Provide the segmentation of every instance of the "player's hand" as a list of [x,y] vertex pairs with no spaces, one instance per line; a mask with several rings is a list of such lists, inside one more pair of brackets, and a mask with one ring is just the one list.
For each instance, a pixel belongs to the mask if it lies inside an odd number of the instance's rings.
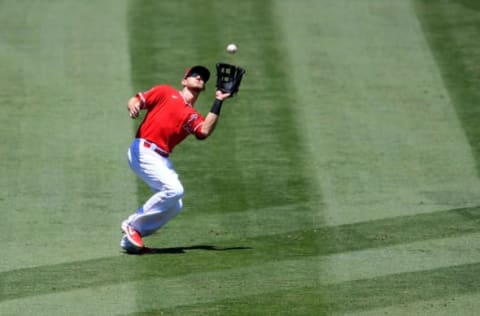
[[140,103],[138,99],[136,98],[131,98],[128,103],[128,107],[127,108],[129,112],[129,116],[134,119],[138,117],[140,112]]
[[224,101],[222,100],[224,100],[230,97],[231,97],[231,93],[225,93],[220,90],[216,90],[216,99]]
[[138,107],[132,106],[133,107],[129,107],[129,116],[134,119],[138,117],[139,115],[140,109]]

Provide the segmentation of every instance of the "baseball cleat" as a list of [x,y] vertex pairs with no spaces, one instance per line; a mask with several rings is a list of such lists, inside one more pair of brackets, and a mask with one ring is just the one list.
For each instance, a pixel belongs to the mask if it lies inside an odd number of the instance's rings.
[[139,248],[133,245],[128,239],[126,235],[123,235],[123,236],[120,242],[120,246],[126,253],[131,254],[143,254],[146,248]]
[[141,236],[139,232],[126,222],[123,222],[121,228],[122,226],[122,230],[130,243],[134,246],[138,248],[143,248],[144,244]]

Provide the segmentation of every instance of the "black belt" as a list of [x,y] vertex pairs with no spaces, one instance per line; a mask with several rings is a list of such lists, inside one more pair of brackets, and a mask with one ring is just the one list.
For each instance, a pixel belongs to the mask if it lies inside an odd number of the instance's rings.
[[[147,148],[150,148],[155,152],[163,157],[169,158],[169,154],[157,147],[156,145],[146,141],[143,141],[143,146]],[[153,145],[153,149],[152,147]]]

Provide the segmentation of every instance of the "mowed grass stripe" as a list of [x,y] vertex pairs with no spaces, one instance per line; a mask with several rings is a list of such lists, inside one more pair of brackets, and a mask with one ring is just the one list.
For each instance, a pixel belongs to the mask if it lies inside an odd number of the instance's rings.
[[[474,301],[478,296],[479,288],[474,279],[480,270],[480,264],[468,264],[447,268],[391,275],[383,277],[322,286],[283,290],[216,302],[214,306],[203,304],[150,311],[131,315],[146,315],[163,312],[173,315],[194,315],[200,310],[206,310],[213,314],[226,315],[235,313],[269,315],[458,315],[460,310],[462,315],[476,315],[478,303]],[[323,301],[316,300],[319,296],[323,296]],[[448,294],[444,291],[445,287],[450,290]],[[266,300],[270,304],[262,304]],[[385,292],[386,287],[391,290]],[[416,282],[415,286],[410,285]]]
[[[372,257],[377,258],[379,254],[390,249],[407,249],[409,245],[435,245],[435,240],[462,240],[469,236],[476,236],[480,231],[480,209],[476,208],[454,210],[432,214],[423,214],[342,226],[301,230],[284,234],[261,236],[232,236],[228,233],[222,234],[211,234],[209,238],[197,244],[188,243],[160,249],[156,255],[137,257],[116,256],[27,269],[12,270],[0,274],[0,282],[3,286],[0,297],[1,301],[55,292],[66,292],[77,289],[103,286],[157,278],[179,277],[192,273],[212,273],[216,270],[222,270],[260,265],[281,260],[299,260],[301,256],[308,260],[312,257],[346,258],[348,263],[349,253],[373,253]],[[471,250],[475,256],[476,248],[464,251],[463,256],[468,256]],[[331,271],[323,271],[318,274],[333,275]],[[123,273],[134,269],[135,274]],[[318,243],[323,244],[322,248],[318,248]],[[151,267],[163,267],[158,270]],[[352,267],[352,274],[357,269]],[[443,251],[441,246],[437,251]],[[38,282],[32,283],[33,278]]]
[[[240,65],[247,70],[239,95],[227,101],[222,111],[222,116],[214,134],[205,142],[199,142],[191,137],[175,149],[172,159],[186,190],[184,201],[184,213],[190,212],[220,214],[239,211],[308,202],[310,197],[308,176],[302,166],[302,145],[295,130],[291,128],[292,110],[284,68],[281,63],[283,53],[279,50],[276,26],[272,21],[270,3],[266,1],[205,1],[200,9],[195,1],[187,0],[180,5],[173,1],[151,2],[146,6],[139,0],[130,7],[130,37],[132,56],[132,75],[137,89],[145,89],[158,82],[166,82],[178,87],[185,67],[197,63],[205,64],[214,73],[216,63],[222,61]],[[214,75],[196,104],[196,108],[202,113],[208,113],[213,100],[215,86]],[[233,56],[225,53],[225,45],[234,40],[239,46],[239,53]],[[138,203],[143,203],[150,193],[145,190]],[[141,16],[142,24],[134,20]],[[142,53],[155,51],[154,55]],[[310,210],[304,210],[307,217]]]
[[[357,312],[363,309],[402,303],[406,304],[423,300],[430,300],[448,297],[452,295],[475,293],[480,290],[480,286],[472,279],[479,270],[480,248],[476,247],[474,256],[470,248],[480,239],[480,233],[457,238],[441,239],[415,243],[375,250],[348,253],[323,257],[315,257],[298,260],[276,262],[248,269],[262,270],[243,274],[262,276],[262,285],[256,280],[243,279],[242,284],[251,288],[251,294],[246,297],[232,294],[232,298],[216,302],[209,310],[205,297],[200,299],[201,304],[186,305],[166,310],[161,306],[157,309],[147,310],[146,314],[161,311],[175,315],[192,315],[199,310],[205,310],[222,314],[232,313],[240,310],[244,313],[278,314],[287,315],[322,311],[327,312],[355,310]],[[204,286],[215,293],[215,286],[219,287],[223,294],[233,286],[228,286],[229,278],[219,276],[210,278],[221,282]],[[277,286],[275,291],[269,282],[271,274],[282,273],[284,282],[281,288]],[[316,275],[314,266],[322,266],[325,274]],[[313,298],[322,296],[322,304]],[[269,300],[271,304],[261,305],[265,300]],[[329,269],[328,265],[336,265],[336,269]],[[307,275],[311,275],[308,280],[302,279]],[[231,275],[239,272],[232,270]],[[272,275],[272,282],[277,278]],[[450,291],[444,291],[447,286]],[[261,288],[266,292],[260,293]],[[199,290],[195,288],[197,295]]]
[[131,131],[124,104],[129,90],[129,64],[125,30],[125,1],[106,1],[93,5],[76,1],[24,2],[3,1],[0,6],[0,24],[3,30],[0,36],[0,56],[4,65],[8,65],[0,74],[2,87],[1,100],[9,109],[9,114],[0,117],[2,145],[0,149],[2,172],[0,180],[0,207],[4,212],[0,226],[4,237],[2,241],[4,253],[0,262],[0,271],[39,266],[116,254],[119,237],[120,212],[131,204],[124,192],[135,192],[136,188],[127,169],[125,154]]
[[[480,187],[470,146],[448,94],[410,2],[377,0],[359,1],[305,1],[301,4],[285,1],[275,1],[277,11],[289,11],[280,25],[286,39],[286,46],[293,78],[292,83],[298,98],[298,122],[302,126],[313,157],[319,157],[311,162],[316,168],[315,176],[321,188],[326,206],[325,221],[335,225],[394,216],[436,211],[479,204]],[[306,21],[304,27],[296,27],[299,19]]]
[[480,170],[480,129],[478,123],[480,119],[480,112],[477,105],[480,101],[480,79],[478,66],[480,61],[479,51],[480,47],[479,41],[471,40],[480,37],[480,3],[475,0],[465,0],[449,2],[445,1],[438,2],[429,0],[414,0],[415,8],[425,34],[433,51],[437,63],[441,70],[444,81],[454,102],[456,110],[469,141],[476,160],[477,170]]
[[[325,253],[346,251],[357,249],[380,247],[391,244],[407,243],[413,241],[459,235],[465,233],[478,231],[480,227],[480,207],[464,208],[407,216],[403,216],[336,226],[319,226],[308,218],[301,218],[303,205],[291,206],[283,208],[259,209],[246,212],[233,213],[220,216],[190,214],[192,221],[187,223],[180,221],[171,227],[166,228],[164,233],[160,233],[152,237],[147,243],[152,247],[174,247],[180,244],[186,245],[200,240],[204,243],[214,244],[226,242],[247,241],[246,245],[256,245],[255,240],[275,239],[280,243],[286,235],[304,235],[303,239],[310,234],[316,235],[307,238],[318,241],[322,245],[321,251]],[[262,224],[262,232],[253,227],[258,224],[250,222],[254,216]],[[287,222],[286,218],[293,219]],[[238,231],[239,226],[244,228]]]
[[[198,241],[202,241],[202,243],[212,243],[228,241],[242,240],[269,235],[281,235],[296,231],[309,230],[316,228],[321,227],[321,218],[315,216],[314,211],[315,207],[309,204],[293,204],[263,208],[259,208],[223,214],[218,214],[193,212],[179,215],[178,220],[171,223],[160,232],[146,240],[147,245],[154,247],[174,247],[180,244],[187,244]],[[306,216],[307,210],[312,210],[311,216]]]
[[[115,289],[116,298],[107,298],[112,303],[126,301],[130,301],[135,288],[141,286],[144,291],[162,293],[162,300],[154,300],[147,296],[137,297],[138,306],[137,311],[168,308],[179,306],[194,305],[230,299],[238,299],[245,296],[260,295],[278,291],[278,280],[282,280],[281,290],[308,288],[317,288],[332,289],[337,292],[342,291],[353,285],[368,284],[370,288],[376,288],[377,281],[381,286],[388,279],[396,279],[398,283],[391,285],[391,290],[382,292],[382,300],[371,300],[371,304],[378,306],[390,304],[398,294],[396,290],[406,286],[416,289],[425,287],[424,283],[446,284],[447,279],[450,285],[448,294],[443,287],[423,296],[423,300],[447,295],[476,292],[480,290],[480,286],[473,281],[465,278],[477,273],[480,265],[480,248],[473,246],[480,243],[480,233],[454,238],[431,240],[379,249],[324,256],[305,257],[301,259],[282,260],[232,269],[187,274],[176,277],[151,277],[145,280],[124,283],[120,286],[110,285],[38,296],[21,300],[24,307],[35,306],[40,298],[53,306],[62,306],[61,302],[92,300],[95,306],[101,301],[101,297],[94,299],[92,293],[107,293]],[[16,300],[1,303],[2,310],[8,311],[11,304],[18,308]],[[405,301],[414,301],[418,298],[409,293]],[[82,311],[88,313],[94,310],[87,306]],[[443,280],[435,280],[442,270]],[[317,272],[319,266],[323,267],[321,275]],[[336,265],[335,269],[330,269],[329,265]],[[377,289],[367,294],[378,293]]]
[[452,295],[447,298],[435,299],[402,303],[392,306],[372,309],[364,311],[360,311],[341,313],[341,315],[348,316],[382,316],[387,315],[391,316],[400,315],[398,316],[409,315],[436,316],[443,316],[460,315],[459,310],[462,316],[477,316],[480,309],[480,293],[473,293],[475,294]]
[[[296,78],[294,82],[301,104],[316,105],[300,107],[300,121],[307,132],[305,137],[311,144],[312,156],[319,158],[312,162],[326,207],[324,214],[326,225],[347,224],[403,215],[433,212],[432,217],[439,211],[452,208],[478,205],[479,185],[475,170],[475,161],[461,123],[458,119],[451,100],[410,3],[406,1],[352,1],[321,2],[307,1],[310,9],[285,2],[277,1],[281,8],[290,7],[291,11],[282,22],[282,30],[287,35],[291,68]],[[467,275],[446,273],[438,284],[438,274],[421,271],[412,274],[406,273],[369,280],[348,282],[323,289],[323,302],[328,303],[331,299],[333,309],[348,311],[422,299],[446,298],[470,277],[475,278],[474,273]],[[348,253],[345,267],[340,256],[323,270],[337,275],[340,280],[345,270],[352,275],[360,272],[350,261]],[[352,242],[338,242],[339,249],[346,246],[351,249],[362,244],[379,245],[384,242],[359,238],[353,231],[351,235],[339,234],[334,240],[348,239]],[[412,296],[401,292],[418,288],[429,291],[423,283],[440,285],[430,296],[416,290]],[[375,253],[365,257],[367,271],[377,269]],[[411,259],[419,269],[424,261],[415,261],[415,256],[407,250],[404,255],[407,263]],[[313,21],[305,27],[297,27],[296,22],[300,15],[304,21]],[[450,270],[448,258],[457,255],[453,252],[443,258],[446,271]],[[386,265],[385,270],[396,271],[399,267],[393,259],[390,266]],[[407,230],[414,236],[420,237],[423,229],[416,225],[417,231]],[[401,233],[398,240],[402,243],[412,237]],[[306,291],[306,297],[313,297],[320,292],[314,288],[311,295]],[[309,35],[315,39],[307,43],[301,40]],[[427,248],[432,255],[437,248]],[[467,291],[478,291],[473,285]],[[466,253],[478,251],[465,248]],[[381,240],[383,232],[376,237]]]
[[[154,247],[185,247],[189,257],[167,258],[168,262],[149,259],[141,262],[142,268],[156,273],[181,275],[197,271],[211,272],[228,267],[248,266],[278,258],[279,249],[275,246],[265,251],[258,252],[255,245],[244,245],[244,241],[230,239],[226,244],[221,241],[225,231],[234,236],[262,236],[264,230],[284,233],[290,225],[299,228],[310,220],[318,227],[322,224],[318,207],[321,203],[302,161],[311,158],[303,151],[303,144],[291,122],[296,108],[290,94],[278,30],[272,14],[271,1],[204,1],[200,8],[195,1],[188,0],[180,3],[173,1],[150,2],[145,6],[143,1],[135,1],[130,8],[130,37],[134,85],[140,89],[148,88],[156,82],[165,82],[178,86],[185,67],[197,63],[205,64],[214,72],[215,62],[224,61],[240,65],[247,69],[239,95],[226,102],[214,135],[203,143],[190,138],[176,148],[171,158],[185,187],[184,206],[183,212],[156,235],[145,239],[147,245]],[[207,113],[213,100],[214,83],[212,78],[196,105],[201,113]],[[144,286],[139,282],[138,306],[157,299],[160,290],[144,291]],[[195,249],[197,246],[240,247],[248,248],[217,252]],[[236,41],[240,51],[234,56],[225,54],[225,44]],[[144,189],[139,196],[139,204],[144,202],[150,192]],[[238,295],[250,292],[249,287],[240,287]],[[227,214],[231,214],[239,220],[236,227]],[[287,216],[289,207],[295,216]],[[277,215],[273,210],[277,207],[281,210]],[[154,56],[141,52],[155,52]],[[270,210],[267,214],[260,213],[265,209]],[[159,266],[166,268],[157,273]],[[297,207],[304,204],[305,208]]]

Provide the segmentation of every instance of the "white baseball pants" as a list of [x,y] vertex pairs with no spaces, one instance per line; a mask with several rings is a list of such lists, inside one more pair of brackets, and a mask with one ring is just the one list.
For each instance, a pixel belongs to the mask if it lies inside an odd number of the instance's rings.
[[182,197],[184,193],[184,189],[178,177],[169,158],[165,157],[154,151],[154,145],[148,148],[144,146],[145,140],[136,138],[132,143],[128,151],[128,159],[131,169],[151,188],[153,195],[135,213],[128,217],[126,221],[144,237],[152,234],[163,226],[171,219],[180,212],[182,205]]

